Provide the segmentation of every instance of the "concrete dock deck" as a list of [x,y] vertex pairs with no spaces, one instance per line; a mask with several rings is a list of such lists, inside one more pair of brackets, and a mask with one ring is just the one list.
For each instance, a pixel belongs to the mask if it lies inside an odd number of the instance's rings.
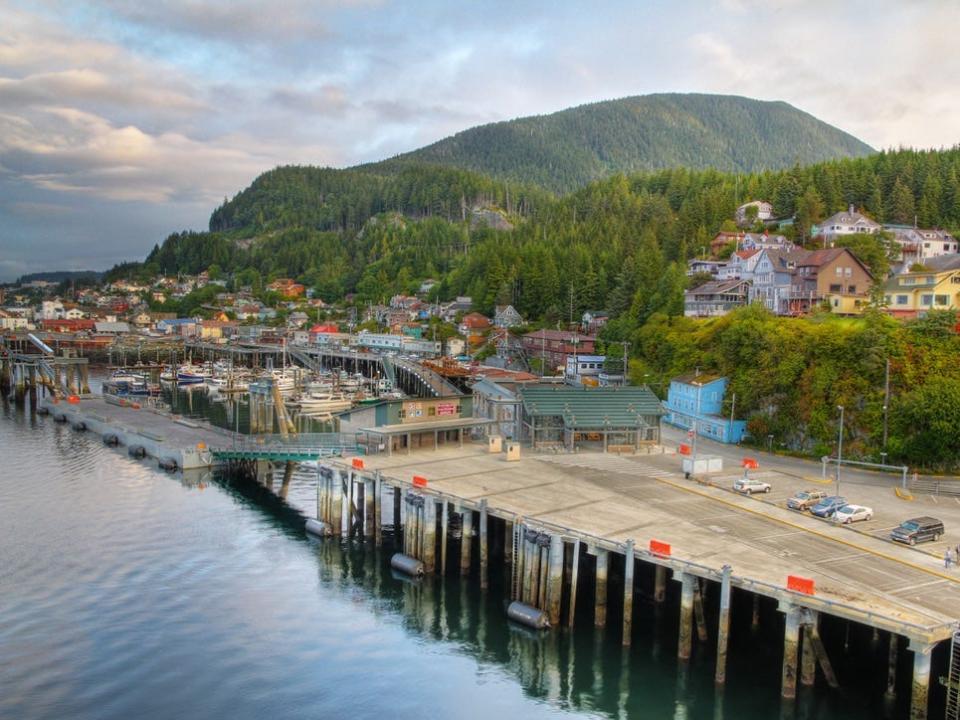
[[[943,561],[924,551],[899,545],[725,490],[683,478],[676,455],[622,456],[598,453],[558,454],[529,454],[511,463],[500,453],[489,454],[485,447],[469,446],[403,455],[363,457],[365,475],[379,471],[383,484],[409,486],[415,475],[427,480],[421,492],[437,494],[474,509],[484,499],[491,516],[522,520],[528,525],[542,524],[546,529],[621,553],[627,540],[635,541],[639,557],[684,572],[716,578],[725,564],[733,567],[734,586],[869,625],[927,643],[949,638],[960,614],[960,571],[944,570]],[[815,595],[803,595],[786,590],[788,574],[814,580]],[[669,559],[641,553],[651,539],[671,544]]]
[[102,396],[86,395],[74,404],[61,400],[56,402],[49,396],[39,403],[56,420],[68,422],[75,427],[97,433],[105,437],[115,436],[118,443],[132,451],[142,448],[145,454],[162,462],[173,463],[180,469],[211,467],[215,461],[209,448],[230,445],[233,437],[231,433],[206,423],[181,417],[166,411],[145,407],[138,407],[127,403],[123,406],[108,402]]

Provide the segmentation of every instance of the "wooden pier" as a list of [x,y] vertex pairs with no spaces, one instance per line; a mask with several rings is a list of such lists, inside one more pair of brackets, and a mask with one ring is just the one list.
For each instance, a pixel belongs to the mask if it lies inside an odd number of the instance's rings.
[[[446,448],[400,456],[378,455],[323,461],[319,474],[315,533],[381,539],[381,523],[392,525],[401,539],[407,569],[417,573],[457,573],[476,578],[481,590],[486,589],[494,560],[508,573],[512,616],[536,627],[570,627],[592,605],[594,625],[604,628],[611,618],[619,623],[623,645],[631,643],[634,594],[638,586],[653,587],[654,602],[665,603],[668,576],[680,585],[679,659],[687,662],[705,642],[716,643],[716,683],[725,683],[732,592],[747,593],[755,597],[753,625],[759,622],[757,601],[776,606],[785,619],[781,695],[792,700],[800,686],[822,681],[835,687],[839,680],[818,633],[821,615],[861,624],[886,634],[891,660],[888,666],[888,692],[896,691],[897,657],[904,645],[913,655],[911,718],[926,718],[932,653],[939,644],[951,640],[960,616],[960,579],[945,571],[936,557],[683,478],[676,455],[619,456],[597,453],[530,455],[517,460],[470,443],[463,448]],[[611,604],[621,611],[611,616],[608,592],[612,573],[624,596]],[[717,624],[708,628],[704,605],[715,597]],[[450,543],[460,546],[454,559]]]

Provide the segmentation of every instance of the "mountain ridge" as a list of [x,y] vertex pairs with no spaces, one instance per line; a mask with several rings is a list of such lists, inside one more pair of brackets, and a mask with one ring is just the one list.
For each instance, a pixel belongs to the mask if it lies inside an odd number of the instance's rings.
[[426,146],[378,162],[361,164],[352,169],[391,171],[392,167],[414,162],[462,169],[513,182],[534,183],[554,192],[566,193],[609,175],[681,167],[738,172],[774,170],[846,157],[860,157],[877,152],[863,141],[783,101],[765,101],[734,95],[660,93],[593,102],[541,115],[526,116],[472,127]]

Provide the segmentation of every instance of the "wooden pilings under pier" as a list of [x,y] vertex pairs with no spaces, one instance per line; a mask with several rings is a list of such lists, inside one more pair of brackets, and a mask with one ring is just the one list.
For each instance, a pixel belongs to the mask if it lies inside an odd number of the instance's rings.
[[[680,604],[676,654],[682,666],[715,641],[715,681],[718,687],[725,685],[735,590],[743,595],[736,607],[750,616],[737,625],[756,629],[768,612],[761,609],[760,600],[766,598],[764,607],[772,610],[771,598],[784,619],[781,694],[787,701],[797,697],[798,687],[811,687],[819,681],[836,688],[838,679],[819,633],[819,617],[832,609],[815,597],[792,592],[775,593],[738,576],[730,564],[717,569],[682,562],[637,546],[629,539],[623,542],[606,541],[491,508],[486,499],[467,500],[395,479],[335,462],[319,467],[316,515],[331,536],[381,538],[383,524],[390,525],[410,563],[404,569],[419,574],[459,575],[486,591],[495,565],[506,571],[509,617],[537,628],[571,628],[592,615],[593,625],[605,633],[611,611],[620,625],[619,638],[625,648],[632,644],[635,616],[634,609],[637,591],[654,606],[654,617],[668,617],[657,610],[671,597]],[[895,694],[899,634],[907,636],[914,655],[911,718],[925,718],[931,671],[930,655],[937,643],[924,638],[890,632],[887,695]],[[608,596],[611,587],[622,588],[622,601]],[[679,594],[667,593],[670,577],[679,585]]]

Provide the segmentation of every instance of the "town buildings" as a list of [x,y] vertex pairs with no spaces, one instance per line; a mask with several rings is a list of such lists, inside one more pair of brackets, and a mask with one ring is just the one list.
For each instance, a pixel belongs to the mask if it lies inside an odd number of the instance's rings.
[[577,354],[593,355],[595,351],[596,336],[569,331],[541,329],[524,335],[521,340],[522,346],[529,359],[539,358],[543,359],[544,371],[556,369],[562,371],[566,368],[567,358]]

